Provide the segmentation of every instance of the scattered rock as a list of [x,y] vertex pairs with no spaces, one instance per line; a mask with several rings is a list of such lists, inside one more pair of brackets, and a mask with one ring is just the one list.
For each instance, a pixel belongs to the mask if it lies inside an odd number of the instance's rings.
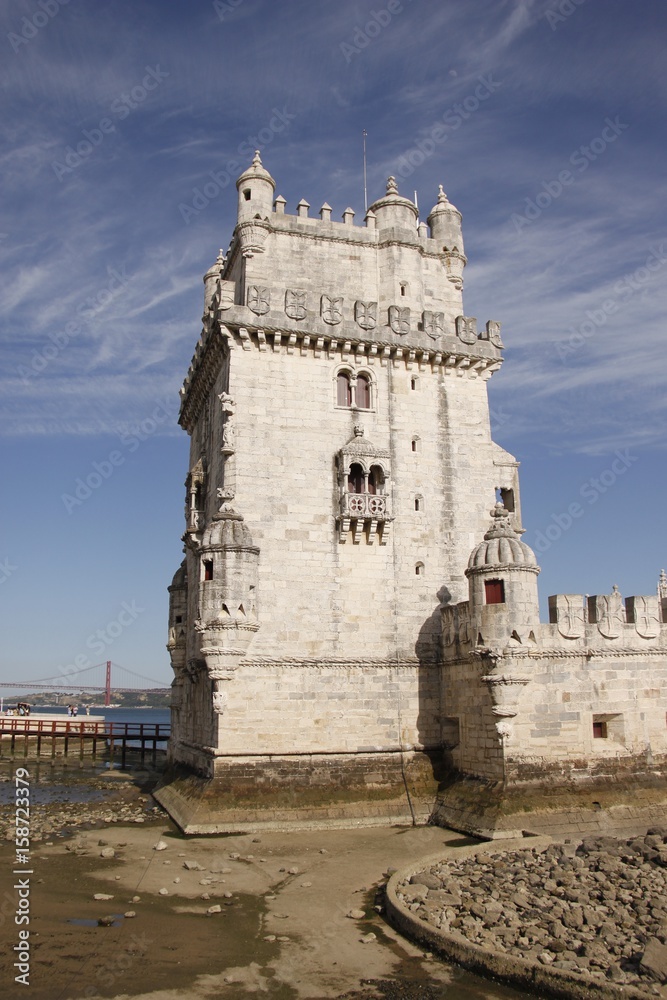
[[94,894],[93,899],[97,901],[104,901],[114,899],[113,895],[101,893]]
[[98,918],[97,921],[98,926],[108,927],[113,925],[117,918],[113,915],[107,915]]
[[640,961],[640,970],[644,972],[653,979],[662,983],[667,982],[667,944],[663,943],[656,938],[651,938],[647,943],[642,957]]
[[168,891],[165,887],[158,889],[158,893],[161,895],[168,895]]
[[164,840],[160,840],[154,845],[153,850],[156,851],[163,851],[168,848],[168,844],[163,841]]
[[115,858],[116,854],[115,850],[110,847],[105,847],[100,853],[100,857],[106,859],[111,859]]
[[357,920],[364,919],[366,916],[365,911],[361,909],[351,909],[346,915],[349,919]]
[[377,936],[372,932],[367,933],[369,934],[363,935],[360,939],[361,943],[367,944],[375,942],[377,940]]
[[222,910],[222,908],[218,903],[207,908],[206,914],[209,915],[220,913]]
[[131,910],[124,912],[124,917],[128,919],[135,918],[136,916],[136,912],[132,910]]
[[196,861],[187,860],[183,862],[183,867],[188,870],[197,871],[201,871],[206,870]]

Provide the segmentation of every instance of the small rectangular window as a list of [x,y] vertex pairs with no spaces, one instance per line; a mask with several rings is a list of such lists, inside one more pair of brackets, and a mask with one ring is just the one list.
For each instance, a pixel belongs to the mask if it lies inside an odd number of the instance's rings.
[[515,505],[514,490],[509,488],[500,488],[499,492],[500,494],[500,499],[508,513],[515,513]]
[[244,199],[247,201],[251,199],[251,191],[250,189],[246,189],[243,193],[244,195]]
[[204,580],[209,581],[213,580],[213,560],[204,560]]
[[604,721],[593,721],[593,737],[599,739],[607,739],[608,735],[607,727],[607,723]]
[[485,580],[485,600],[487,605],[492,604],[505,604],[504,580]]

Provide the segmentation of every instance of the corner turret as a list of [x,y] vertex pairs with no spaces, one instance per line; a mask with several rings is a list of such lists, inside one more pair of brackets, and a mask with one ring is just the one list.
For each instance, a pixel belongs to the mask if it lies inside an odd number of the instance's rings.
[[416,235],[418,212],[416,205],[407,198],[399,195],[395,177],[391,176],[387,181],[386,194],[371,205],[368,210],[367,217],[372,214],[376,219],[376,229],[381,230],[386,230],[394,227],[407,230]]
[[439,185],[439,193],[437,203],[432,209],[427,220],[431,230],[431,238],[437,243],[439,252],[445,254],[445,263],[448,279],[460,288],[462,284],[463,270],[468,260],[465,256],[461,223],[462,219],[461,213],[449,201],[441,185]]
[[509,512],[498,502],[491,512],[492,523],[484,538],[472,551],[465,574],[469,582],[469,606],[473,639],[482,637],[481,644],[503,649],[510,640],[524,644],[531,638],[534,642],[539,632],[539,602],[537,586],[537,577],[540,571],[534,552],[519,536],[511,525]]
[[273,201],[276,184],[269,172],[263,167],[258,149],[254,156],[251,166],[240,175],[236,182],[238,192],[237,231],[243,255],[248,256],[263,251],[268,231],[268,226],[273,210]]

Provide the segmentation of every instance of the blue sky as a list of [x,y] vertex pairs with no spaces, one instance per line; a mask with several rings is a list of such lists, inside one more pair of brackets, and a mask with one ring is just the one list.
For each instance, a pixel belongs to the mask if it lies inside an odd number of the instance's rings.
[[[177,425],[178,391],[200,332],[203,274],[230,239],[235,216],[235,180],[257,144],[291,212],[304,196],[316,212],[326,199],[337,219],[349,203],[363,217],[361,133],[368,129],[368,198],[378,198],[390,173],[427,215],[441,183],[462,214],[468,263],[464,293],[466,314],[502,321],[506,363],[489,385],[495,439],[521,459],[525,539],[539,550],[542,597],[554,592],[651,593],[667,557],[664,522],[667,355],[667,181],[665,147],[667,9],[661,0],[631,6],[622,0],[511,0],[351,2],[344,0],[222,0],[206,2],[16,0],[1,7],[3,116],[0,153],[5,205],[0,227],[2,338],[0,561],[1,679],[47,677],[74,663],[112,661],[147,676],[170,681],[166,637],[167,586],[180,559],[187,438]],[[92,475],[93,489],[75,490]]]

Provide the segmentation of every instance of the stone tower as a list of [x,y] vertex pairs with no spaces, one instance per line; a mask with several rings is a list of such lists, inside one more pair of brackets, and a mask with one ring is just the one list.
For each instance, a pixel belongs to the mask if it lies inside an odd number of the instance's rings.
[[263,809],[266,822],[286,822],[287,809],[339,811],[343,819],[374,806],[377,818],[415,810],[416,793],[405,800],[406,773],[420,789],[431,779],[442,748],[440,608],[468,596],[466,569],[470,550],[485,533],[489,509],[501,495],[514,530],[521,531],[516,460],[491,440],[486,382],[501,363],[500,324],[489,321],[481,332],[462,307],[464,256],[460,214],[441,189],[425,224],[413,202],[399,194],[394,177],[357,226],[351,207],[336,222],[326,202],[313,219],[304,199],[290,215],[258,153],[238,179],[237,222],[228,251],[206,272],[202,334],[183,387],[180,424],[191,436],[190,467],[186,483],[185,559],[170,588],[170,652],[175,673],[170,758],[207,782],[208,819],[194,820],[193,781],[186,794],[176,778],[161,797],[184,828],[233,829]]

